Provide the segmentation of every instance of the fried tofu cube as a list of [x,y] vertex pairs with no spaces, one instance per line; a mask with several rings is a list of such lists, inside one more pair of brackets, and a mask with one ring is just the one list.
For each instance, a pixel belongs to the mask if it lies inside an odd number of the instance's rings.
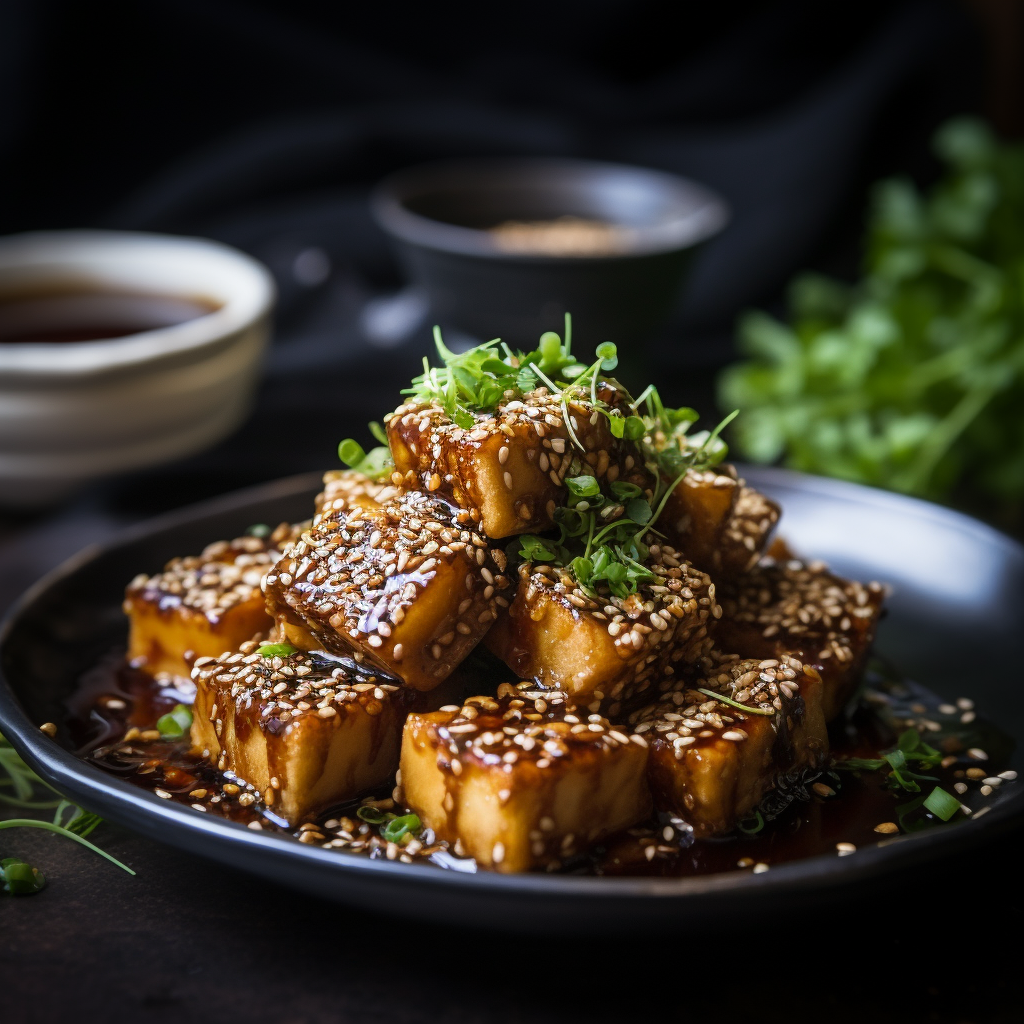
[[472,529],[468,512],[453,509],[444,500],[416,492],[402,492],[376,508],[337,509],[315,519],[312,526],[267,575],[265,590],[269,608],[286,638],[300,648],[320,647],[337,653],[360,652],[370,664],[419,690],[430,690],[442,682],[483,637],[507,601],[508,580],[501,572],[506,563],[504,551],[490,549],[487,540]]
[[123,608],[129,619],[128,659],[152,673],[166,672],[188,679],[194,658],[237,650],[240,644],[272,626],[260,587],[262,577],[281,556],[283,550],[294,538],[296,529],[283,523],[269,537],[247,536],[211,544],[200,555],[172,559],[161,573],[152,576],[140,575],[127,586]]
[[603,838],[635,824],[649,815],[651,804],[645,776],[648,751],[644,740],[633,741],[603,718],[576,712],[561,693],[536,688],[534,684],[502,684],[496,697],[472,697],[462,708],[449,707],[430,714],[409,714],[403,735],[401,769],[405,802],[438,837],[452,844],[458,854],[473,857],[480,866],[508,873],[555,866]]
[[726,523],[733,512],[740,487],[733,468],[729,466],[721,466],[721,472],[689,470],[668,497],[658,526],[669,535],[674,543],[694,565],[710,573],[720,568],[720,542]]
[[691,562],[717,580],[734,576],[749,569],[761,555],[780,516],[779,506],[737,477],[734,467],[723,465],[714,470],[700,471],[690,470],[676,486],[666,504],[658,525]]
[[856,689],[881,615],[886,590],[881,584],[850,581],[831,573],[822,562],[804,563],[794,558],[766,558],[750,571],[725,584],[718,590],[724,614],[715,627],[718,647],[752,658],[791,657],[816,668],[823,680],[823,711],[828,722],[840,713]]
[[648,535],[651,544],[648,565],[656,579],[642,583],[638,592],[626,598],[614,597],[604,584],[595,594],[581,589],[567,570],[530,562],[520,565],[520,583],[514,601],[487,638],[487,646],[518,675],[564,690],[573,702],[593,712],[600,711],[614,718],[649,697],[658,681],[674,676],[712,647],[707,631],[719,611],[709,577],[691,567],[676,550]]
[[[566,502],[565,478],[585,474],[594,476],[602,483],[622,479],[647,487],[653,483],[635,443],[613,437],[607,416],[594,410],[589,398],[575,397],[567,403],[569,425],[559,398],[542,387],[519,398],[502,401],[493,414],[478,414],[469,429],[456,425],[438,405],[405,404],[385,418],[398,483],[444,494],[460,506],[470,510],[486,536],[496,539],[552,527],[554,509]],[[600,385],[598,397],[612,407],[625,403],[624,393],[609,383]]]
[[353,799],[387,782],[397,768],[402,727],[413,693],[390,680],[379,678],[350,658],[333,658],[321,652],[296,652],[286,656],[260,656],[260,642],[249,641],[237,653],[198,659],[192,674],[196,687],[192,732],[192,750],[255,788],[269,811],[293,826],[336,804]]
[[[718,657],[713,676],[664,695],[658,702],[632,716],[629,724],[650,744],[649,779],[657,808],[687,820],[699,839],[727,832],[753,812],[780,778],[824,765],[830,748],[822,707],[822,683],[817,671],[791,659],[741,660],[736,656]],[[729,703],[701,690],[710,690],[730,699]],[[732,701],[750,709],[737,708]]]
[[316,512],[321,515],[340,509],[351,509],[356,507],[375,508],[398,493],[398,489],[389,481],[381,482],[354,470],[332,470],[323,475],[323,491],[316,496],[315,503]]

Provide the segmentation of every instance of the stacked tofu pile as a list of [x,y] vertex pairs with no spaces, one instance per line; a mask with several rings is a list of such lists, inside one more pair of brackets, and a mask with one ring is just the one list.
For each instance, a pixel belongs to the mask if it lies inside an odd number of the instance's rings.
[[[700,838],[727,832],[750,813],[781,776],[823,763],[828,754],[827,722],[840,711],[856,684],[881,609],[882,588],[842,580],[820,565],[800,563],[778,546],[764,554],[780,510],[725,466],[688,473],[674,488],[647,544],[646,574],[636,592],[620,598],[602,584],[581,588],[571,571],[542,561],[509,565],[509,538],[552,529],[570,477],[593,476],[603,488],[621,480],[652,496],[657,481],[637,442],[615,436],[585,396],[568,402],[542,387],[525,394],[508,393],[494,410],[458,425],[435,403],[405,403],[384,420],[395,467],[391,479],[378,483],[351,471],[328,474],[311,524],[275,532],[257,551],[252,537],[210,547],[200,558],[174,561],[162,575],[133,581],[127,596],[133,657],[153,670],[190,671],[197,688],[193,743],[199,753],[254,785],[274,812],[294,824],[398,778],[404,802],[438,837],[485,867],[505,872],[555,867],[605,837],[665,811],[685,820]],[[475,695],[452,698],[453,672],[482,641],[523,683],[494,682]],[[598,397],[607,409],[621,399],[609,382]]]

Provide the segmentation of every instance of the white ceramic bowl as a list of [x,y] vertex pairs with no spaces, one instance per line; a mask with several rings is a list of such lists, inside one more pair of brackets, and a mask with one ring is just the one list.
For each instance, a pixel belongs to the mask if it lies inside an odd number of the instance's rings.
[[25,507],[56,500],[90,479],[172,460],[204,449],[233,431],[249,411],[269,333],[275,285],[263,265],[236,250],[207,240],[121,232],[68,231],[26,234],[0,239],[0,291],[5,293],[68,285],[135,293],[206,299],[219,308],[194,320],[114,339],[67,343],[0,343],[0,506]]

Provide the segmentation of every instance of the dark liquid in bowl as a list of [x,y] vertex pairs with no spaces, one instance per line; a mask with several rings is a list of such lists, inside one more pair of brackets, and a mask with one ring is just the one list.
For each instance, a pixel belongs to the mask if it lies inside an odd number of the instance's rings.
[[209,314],[220,308],[220,304],[208,298],[189,296],[79,289],[0,296],[0,344],[45,343],[68,343],[121,338],[146,331],[178,325]]

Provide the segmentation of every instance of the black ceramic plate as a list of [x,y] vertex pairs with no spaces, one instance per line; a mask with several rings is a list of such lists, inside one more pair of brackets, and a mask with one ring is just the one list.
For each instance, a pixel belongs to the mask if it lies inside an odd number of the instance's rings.
[[[954,852],[991,836],[1024,811],[1024,785],[1005,786],[994,794],[983,817],[886,841],[846,857],[820,856],[785,864],[759,875],[739,871],[686,879],[604,878],[549,875],[467,874],[342,854],[245,828],[165,801],[86,764],[38,730],[38,723],[61,720],[61,703],[82,670],[126,634],[120,603],[125,583],[140,571],[154,571],[173,555],[201,549],[208,541],[237,534],[252,523],[306,518],[319,479],[304,476],[257,488],[179,512],[133,529],[112,545],[86,550],[36,585],[14,608],[0,631],[0,729],[44,779],[91,810],[155,839],[329,899],[451,923],[486,922],[518,929],[583,930],[678,926],[709,916],[794,905],[901,867]],[[826,559],[840,572],[893,585],[890,613],[881,628],[876,647],[909,674],[946,698],[968,695],[1014,739],[1024,738],[1024,713],[1019,700],[1009,700],[1019,627],[1024,618],[1024,548],[974,520],[929,504],[839,482],[771,470],[749,470],[748,479],[784,505],[783,533],[802,554]],[[1019,742],[1012,767],[1024,771]]]

